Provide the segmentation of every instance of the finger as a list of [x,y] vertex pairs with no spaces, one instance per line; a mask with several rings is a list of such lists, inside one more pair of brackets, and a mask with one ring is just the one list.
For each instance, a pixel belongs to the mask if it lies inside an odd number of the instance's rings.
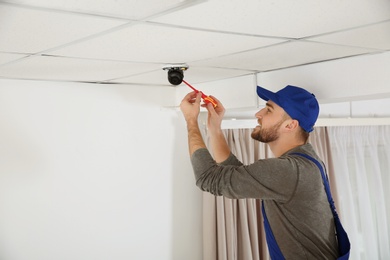
[[210,96],[217,104],[217,108],[222,108],[223,109],[224,108],[222,104],[219,99],[218,99],[215,97],[211,95]]
[[188,95],[187,93],[183,99],[184,100],[190,101],[191,100],[195,98],[196,92],[195,91],[191,91],[193,92],[189,92]]
[[199,92],[197,93],[196,94],[196,98],[195,102],[199,104],[200,104],[201,100],[201,93]]
[[214,107],[212,103],[208,103],[206,104],[206,108],[208,111],[209,115],[213,116],[217,114]]
[[218,103],[222,103],[218,100],[220,99],[218,99],[214,96],[210,95],[210,97]]

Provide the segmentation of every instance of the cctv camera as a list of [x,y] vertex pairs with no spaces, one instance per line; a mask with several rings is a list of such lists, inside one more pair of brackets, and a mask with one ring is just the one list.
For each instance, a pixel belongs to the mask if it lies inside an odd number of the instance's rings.
[[181,84],[184,77],[183,71],[178,69],[170,69],[168,72],[168,81],[173,85],[177,85]]
[[180,85],[182,82],[184,77],[184,73],[183,72],[188,69],[188,65],[184,64],[178,64],[174,65],[168,65],[164,67],[163,66],[163,70],[168,70],[168,81],[173,85]]

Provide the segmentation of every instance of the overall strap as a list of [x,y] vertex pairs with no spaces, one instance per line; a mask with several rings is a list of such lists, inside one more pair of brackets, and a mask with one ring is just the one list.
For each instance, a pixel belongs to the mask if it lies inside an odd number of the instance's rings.
[[329,184],[328,179],[322,166],[320,162],[312,157],[306,154],[302,153],[292,153],[306,158],[315,163],[316,165],[319,169],[320,170],[323,181],[323,182],[328,200],[329,203],[332,210],[332,212],[335,218],[337,217],[338,219],[338,214],[337,214],[333,199],[331,193],[330,187]]
[[345,260],[349,259],[350,249],[350,242],[347,234],[342,225],[336,210],[333,199],[331,193],[329,184],[328,179],[322,166],[320,162],[314,158],[306,154],[302,153],[292,153],[292,155],[298,155],[308,159],[316,164],[316,165],[319,169],[320,170],[328,200],[331,209],[334,217],[336,233],[338,244],[340,256],[337,260]]
[[272,231],[265,211],[263,201],[262,203],[262,213],[264,221],[264,227],[266,236],[266,240],[270,256],[272,260],[283,260],[285,259],[277,243]]

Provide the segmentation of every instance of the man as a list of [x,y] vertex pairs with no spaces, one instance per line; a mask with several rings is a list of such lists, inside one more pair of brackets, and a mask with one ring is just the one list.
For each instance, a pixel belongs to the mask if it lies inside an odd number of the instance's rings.
[[[299,154],[308,155],[316,160],[320,161],[313,148],[307,141],[317,119],[319,111],[318,103],[314,95],[301,88],[290,85],[275,93],[257,86],[257,93],[259,97],[267,101],[265,108],[256,113],[258,124],[252,133],[252,138],[269,145],[276,158],[259,160],[251,165],[243,165],[230,151],[221,129],[221,124],[225,109],[219,100],[213,97],[217,104],[215,108],[210,104],[200,105],[201,97],[200,93],[193,92],[186,95],[180,105],[183,114],[187,123],[189,149],[197,186],[215,195],[238,199],[243,198],[253,198],[262,199],[263,210],[268,246],[272,259],[336,259],[338,255],[338,248],[335,233],[334,220],[325,191],[320,171],[316,164]],[[213,159],[206,147],[199,130],[198,121],[200,106],[206,107],[208,111],[208,132],[210,136],[210,143],[213,150]]]

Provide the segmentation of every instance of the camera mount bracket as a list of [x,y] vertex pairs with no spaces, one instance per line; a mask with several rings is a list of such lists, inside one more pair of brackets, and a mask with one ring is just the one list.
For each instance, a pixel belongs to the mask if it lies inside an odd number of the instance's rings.
[[177,63],[179,64],[168,64],[162,67],[164,68],[161,69],[166,70],[180,70],[184,71],[188,69],[190,67],[186,64],[182,63]]

